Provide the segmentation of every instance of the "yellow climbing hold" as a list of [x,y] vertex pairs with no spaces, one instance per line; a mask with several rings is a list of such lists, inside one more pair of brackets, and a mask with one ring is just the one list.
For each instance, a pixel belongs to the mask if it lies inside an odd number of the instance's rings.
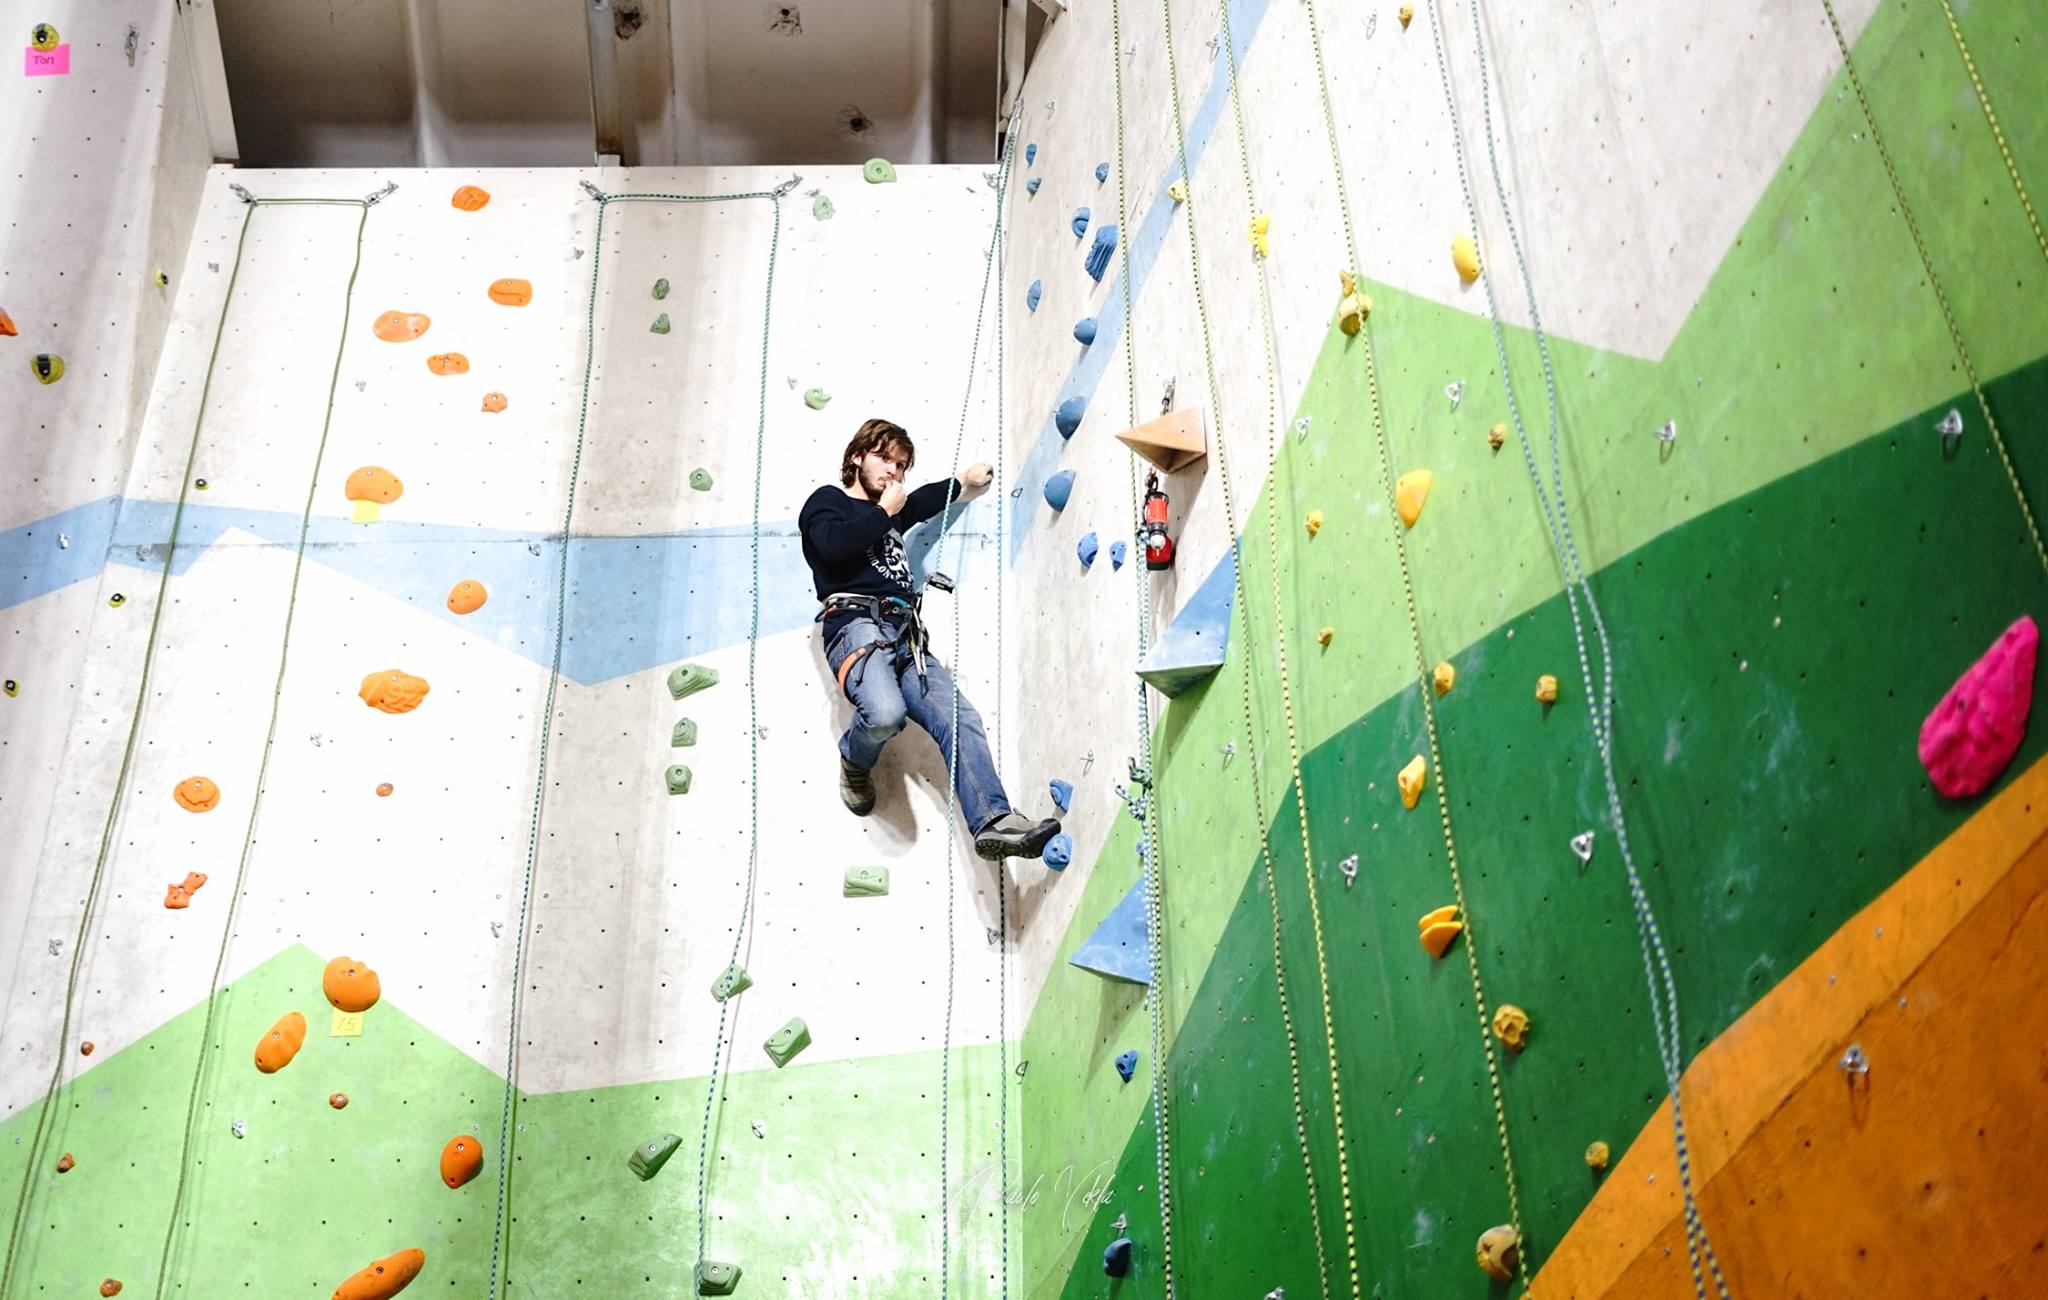
[[1427,780],[1428,764],[1422,756],[1417,755],[1398,773],[1397,780],[1404,807],[1411,810],[1416,808]]
[[1412,5],[1404,5],[1398,11],[1398,19],[1403,30],[1407,29],[1412,20],[1414,11]]
[[1497,1010],[1493,1018],[1492,1026],[1495,1034],[1509,1049],[1519,1053],[1525,1047],[1531,1024],[1527,1013],[1514,1004],[1503,1004]]
[[1610,1161],[1610,1149],[1605,1141],[1594,1141],[1585,1149],[1584,1158],[1588,1167],[1596,1171],[1606,1170]]
[[1538,701],[1546,705],[1554,704],[1558,696],[1558,681],[1554,675],[1545,674],[1539,676],[1535,690],[1535,696]]
[[1311,538],[1317,535],[1324,522],[1323,512],[1319,509],[1309,511],[1305,520],[1305,527],[1308,534]]
[[1334,628],[1325,625],[1317,634],[1317,639],[1320,645],[1326,648],[1331,644],[1334,636]]
[[1506,423],[1496,423],[1490,429],[1488,435],[1489,446],[1495,451],[1500,450],[1506,440],[1508,429]]
[[1433,473],[1425,469],[1411,471],[1401,476],[1396,485],[1396,508],[1405,526],[1412,528],[1418,519],[1433,484]]
[[1338,311],[1338,322],[1341,330],[1348,336],[1355,336],[1360,330],[1365,319],[1370,315],[1372,304],[1370,297],[1359,291],[1354,273],[1343,269],[1340,273],[1342,293]]
[[1468,236],[1461,235],[1453,239],[1451,246],[1451,254],[1454,265],[1462,280],[1468,284],[1474,282],[1480,275],[1479,253],[1475,242]]
[[1462,923],[1456,919],[1457,905],[1447,905],[1424,915],[1418,922],[1420,943],[1433,958],[1441,958],[1455,938],[1463,929]]
[[1433,672],[1433,683],[1437,696],[1447,695],[1454,687],[1456,676],[1456,670],[1448,661],[1437,664]]
[[1177,180],[1169,186],[1169,196],[1177,204],[1186,202],[1189,196],[1189,192],[1185,180]]
[[1260,213],[1251,220],[1248,236],[1254,247],[1257,256],[1263,259],[1270,256],[1270,235],[1271,219],[1268,214]]
[[1487,1229],[1478,1240],[1476,1248],[1476,1262],[1489,1278],[1499,1281],[1513,1280],[1519,1266],[1520,1236],[1513,1226],[1504,1224]]

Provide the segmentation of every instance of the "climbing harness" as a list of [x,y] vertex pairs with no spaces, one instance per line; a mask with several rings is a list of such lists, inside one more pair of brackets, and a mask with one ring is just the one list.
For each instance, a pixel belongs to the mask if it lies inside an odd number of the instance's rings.
[[[1490,171],[1531,315],[1532,328],[1543,370],[1548,405],[1551,484],[1547,491],[1534,456],[1511,375],[1491,276],[1482,277],[1506,400],[1533,489],[1542,509],[1570,611],[1582,676],[1589,698],[1597,702],[1588,714],[1609,797],[1609,813],[1628,880],[1650,1000],[1654,1034],[1671,1102],[1675,1150],[1684,1205],[1688,1253],[1697,1297],[1707,1294],[1703,1262],[1722,1300],[1729,1294],[1694,1198],[1682,1103],[1683,1054],[1675,982],[1660,930],[1632,854],[1612,756],[1614,680],[1612,647],[1580,557],[1566,507],[1562,477],[1560,409],[1554,372],[1533,286],[1501,172],[1492,122],[1482,15],[1475,0],[1474,33]],[[1455,153],[1468,219],[1476,232],[1479,218],[1464,161],[1461,126],[1444,57],[1439,14],[1432,3],[1429,16],[1442,87],[1457,147]],[[1595,683],[1580,608],[1582,598],[1600,647],[1601,675]],[[1587,832],[1572,841],[1583,862],[1590,859],[1592,836]]]
[[885,635],[851,651],[838,667],[835,675],[843,696],[853,698],[849,678],[857,670],[862,673],[873,652],[893,649],[907,641],[916,657],[920,679],[925,677],[923,648],[928,642],[928,634],[921,616],[921,598],[878,597],[855,593],[834,593],[827,596],[813,621],[820,624],[840,613],[857,613],[860,617],[848,623],[864,621],[874,623]]

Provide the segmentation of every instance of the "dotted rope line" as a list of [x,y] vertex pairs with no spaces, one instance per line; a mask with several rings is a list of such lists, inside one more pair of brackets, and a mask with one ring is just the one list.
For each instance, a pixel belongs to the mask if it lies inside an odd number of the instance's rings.
[[2048,239],[2036,214],[1996,114],[1949,0],[1939,0],[1955,43],[2034,238],[2044,257],[2048,260]]

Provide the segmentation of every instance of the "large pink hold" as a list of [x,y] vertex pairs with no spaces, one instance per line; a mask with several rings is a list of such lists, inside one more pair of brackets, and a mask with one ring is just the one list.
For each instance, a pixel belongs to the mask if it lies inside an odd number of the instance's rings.
[[2038,628],[2030,616],[2021,616],[1957,682],[1923,722],[1917,751],[1938,792],[1950,798],[1968,798],[1984,790],[2002,773],[2019,749],[2028,718],[2039,637]]

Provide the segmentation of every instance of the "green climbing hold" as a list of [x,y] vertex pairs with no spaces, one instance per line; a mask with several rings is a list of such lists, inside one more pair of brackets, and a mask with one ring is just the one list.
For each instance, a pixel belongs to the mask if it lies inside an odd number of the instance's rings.
[[629,1160],[629,1167],[640,1180],[646,1181],[654,1177],[679,1147],[681,1140],[680,1136],[669,1133],[636,1146]]
[[715,669],[695,664],[683,664],[671,671],[667,679],[673,698],[680,699],[718,683],[719,675]]
[[712,995],[716,1001],[723,1003],[729,998],[742,993],[752,985],[751,977],[745,969],[735,963],[729,966],[714,983],[711,987]]
[[683,718],[676,723],[672,735],[672,747],[684,747],[695,746],[697,739],[697,726],[693,719]]
[[700,466],[692,471],[689,476],[689,484],[695,491],[709,491],[714,483],[711,474]]
[[665,278],[659,278],[655,281],[652,291],[652,296],[657,300],[663,300],[668,296],[670,289],[669,281]]
[[889,892],[889,871],[886,867],[874,866],[857,866],[846,869],[843,885],[843,892],[845,897],[873,897],[886,896]]
[[897,178],[893,165],[886,159],[877,157],[870,160],[864,164],[863,173],[866,180],[870,183],[885,183],[894,182]]
[[807,1025],[801,1017],[794,1017],[764,1043],[764,1049],[779,1069],[784,1066],[806,1047],[810,1045],[811,1039]]
[[814,410],[821,410],[828,404],[831,399],[829,394],[821,388],[814,387],[807,390],[804,396],[804,400],[807,406]]
[[658,315],[656,319],[650,327],[650,332],[659,335],[668,335],[671,331],[671,325],[667,313],[663,312]]
[[690,769],[686,765],[677,764],[667,768],[665,778],[668,791],[671,795],[687,794],[690,790],[692,777]]
[[37,354],[31,358],[32,373],[43,386],[53,384],[62,378],[65,371],[64,361],[60,356],[53,354]]
[[734,1264],[711,1261],[701,1261],[697,1267],[697,1295],[702,1296],[726,1296],[735,1294],[741,1273],[740,1267]]
[[814,218],[820,220],[830,220],[835,214],[835,208],[829,197],[821,194],[814,201],[812,210]]

